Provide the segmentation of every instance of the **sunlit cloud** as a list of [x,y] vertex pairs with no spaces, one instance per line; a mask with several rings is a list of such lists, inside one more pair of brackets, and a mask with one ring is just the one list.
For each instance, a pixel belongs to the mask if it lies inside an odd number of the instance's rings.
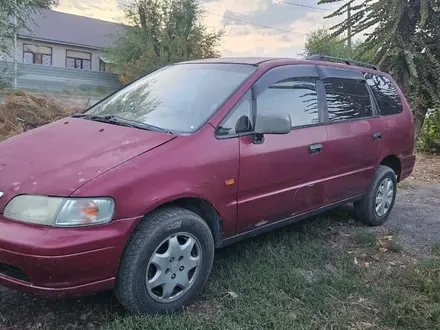
[[[318,28],[334,24],[335,20],[325,20],[324,16],[329,14],[331,6],[317,6],[317,0],[304,0],[294,2],[317,8],[289,5],[283,2],[275,0],[201,0],[202,7],[205,11],[203,15],[203,22],[212,29],[224,29],[225,34],[221,43],[221,49],[224,56],[296,56],[303,51],[304,43],[307,34]],[[127,4],[129,0],[66,0],[61,0],[56,10],[60,11],[104,20],[122,22],[122,14],[121,5]]]

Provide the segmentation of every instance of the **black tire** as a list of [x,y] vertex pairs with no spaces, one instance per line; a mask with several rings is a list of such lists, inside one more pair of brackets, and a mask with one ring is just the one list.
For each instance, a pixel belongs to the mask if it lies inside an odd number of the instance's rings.
[[[160,314],[178,311],[193,301],[202,290],[211,272],[214,255],[214,240],[209,227],[198,215],[185,209],[172,207],[159,210],[147,216],[139,226],[129,242],[123,255],[116,282],[115,292],[121,304],[132,314]],[[147,289],[146,280],[147,268],[150,258],[163,241],[174,234],[183,232],[190,234],[198,240],[202,251],[198,274],[189,290],[176,300],[167,303],[159,302],[152,298]]]
[[[364,223],[371,226],[379,226],[385,223],[389,216],[393,208],[395,201],[397,189],[397,185],[396,174],[391,168],[386,166],[380,165],[377,169],[367,192],[363,199],[354,203],[354,207],[357,218]],[[392,201],[387,212],[383,215],[379,216],[376,211],[376,198],[379,189],[381,185],[386,179],[390,179],[393,183],[393,194]]]

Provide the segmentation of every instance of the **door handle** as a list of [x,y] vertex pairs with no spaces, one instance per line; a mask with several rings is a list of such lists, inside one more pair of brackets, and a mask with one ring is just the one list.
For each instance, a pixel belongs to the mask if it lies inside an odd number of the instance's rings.
[[380,133],[374,133],[373,135],[373,139],[374,141],[381,140],[382,138],[382,134]]
[[323,148],[322,144],[313,144],[309,146],[309,154],[314,154],[321,153],[323,149]]

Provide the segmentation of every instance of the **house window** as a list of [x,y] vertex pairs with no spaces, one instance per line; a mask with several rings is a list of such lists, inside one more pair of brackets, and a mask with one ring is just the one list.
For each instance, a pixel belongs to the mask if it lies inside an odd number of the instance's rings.
[[112,72],[114,69],[114,67],[111,61],[105,56],[99,56],[99,71],[104,72]]
[[87,70],[91,70],[91,53],[77,51],[67,50],[66,53],[66,66],[67,68],[71,68]]
[[52,66],[52,48],[50,47],[41,46],[28,44],[23,44],[23,63],[30,64],[40,64],[48,66]]
[[107,62],[106,62],[100,58],[100,70],[101,72],[105,72],[108,71],[107,68]]

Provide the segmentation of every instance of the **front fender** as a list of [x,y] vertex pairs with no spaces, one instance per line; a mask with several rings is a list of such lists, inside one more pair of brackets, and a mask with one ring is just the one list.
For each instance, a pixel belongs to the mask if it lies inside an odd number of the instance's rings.
[[[223,220],[224,232],[226,236],[235,234],[237,215],[237,204],[239,157],[239,139],[218,140],[214,137],[213,128],[210,126],[193,135],[187,136],[180,136],[164,145],[139,156],[111,170],[89,182],[76,191],[72,196],[80,197],[91,196],[109,196],[116,200],[115,219],[122,219],[142,216],[162,205],[180,198],[199,198],[207,201],[214,206]],[[235,179],[235,185],[225,185],[226,180]]]

